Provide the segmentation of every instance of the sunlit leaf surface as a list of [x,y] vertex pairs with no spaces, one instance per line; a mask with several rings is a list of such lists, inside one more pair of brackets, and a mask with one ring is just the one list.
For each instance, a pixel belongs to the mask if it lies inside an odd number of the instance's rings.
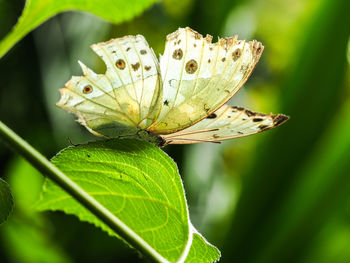
[[214,262],[218,261],[220,257],[220,253],[217,248],[211,245],[204,240],[202,236],[196,233],[194,234],[193,235],[193,241],[191,248],[187,257],[185,261],[187,263],[195,263],[193,262],[199,263]]
[[[181,180],[175,163],[159,149],[147,143],[136,140],[114,140],[112,141],[96,142],[77,147],[69,147],[53,158],[52,162],[81,187],[121,220],[165,258],[171,261],[176,261],[181,255],[185,249],[192,231],[189,225],[188,212]],[[116,235],[113,231],[52,182],[47,180],[44,185],[42,195],[37,207],[41,210],[60,210],[78,216],[80,220],[89,222],[99,227],[111,235]],[[191,254],[200,253],[207,249],[210,256],[214,257],[219,255],[217,250],[196,236],[195,241]]]
[[139,14],[155,2],[155,0],[135,0],[131,1],[115,0],[62,0],[58,1],[54,0],[27,0],[22,15],[13,29],[0,43],[0,58],[15,44],[32,30],[49,18],[61,12],[73,10],[86,11],[105,19],[113,23],[119,23],[127,20]]
[[[350,0],[298,0],[290,1],[268,0],[264,1],[198,0],[166,0],[148,9],[152,3],[143,1],[112,1],[121,11],[115,12],[103,0],[93,7],[86,5],[83,10],[99,8],[104,14],[85,12],[67,12],[48,21],[1,60],[0,78],[4,84],[0,88],[0,117],[48,157],[66,145],[68,136],[76,143],[87,141],[86,134],[67,114],[54,106],[59,96],[58,91],[72,75],[82,74],[76,62],[79,58],[89,66],[98,69],[98,73],[104,73],[104,69],[88,46],[93,43],[127,35],[143,34],[158,55],[163,52],[165,36],[179,27],[189,26],[204,34],[225,37],[237,34],[242,39],[257,39],[265,45],[265,51],[252,76],[230,103],[264,112],[277,112],[291,115],[291,120],[285,125],[268,133],[235,140],[219,145],[203,144],[185,147],[173,146],[166,149],[178,165],[185,183],[191,218],[200,231],[222,250],[222,262],[267,263],[346,263],[350,262],[350,174],[349,69],[350,56],[349,21]],[[146,262],[135,251],[122,244],[120,240],[94,228],[91,224],[77,222],[78,218],[58,212],[33,214],[30,210],[36,185],[26,169],[15,169],[13,178],[0,171],[10,185],[16,202],[14,213],[0,228],[0,262],[56,262],[54,258],[67,259],[76,262]],[[46,7],[38,5],[39,1],[27,1],[26,11],[11,37],[0,43],[2,55],[27,33],[45,20],[39,16],[48,14]],[[0,37],[4,37],[20,16],[25,1],[0,1]],[[202,240],[197,244],[195,234],[187,261],[200,262],[204,255],[209,261],[211,248]],[[148,11],[134,19],[127,19],[116,27],[114,20],[121,18],[135,7],[123,11],[121,5],[133,5]],[[0,147],[0,160],[4,167],[9,159],[7,147]],[[68,1],[41,1],[47,5],[66,5]],[[76,236],[85,241],[76,243]],[[214,256],[218,259],[218,251],[214,249]],[[107,14],[113,17],[101,20]],[[16,162],[13,166],[23,166]],[[92,2],[83,0],[83,4]]]

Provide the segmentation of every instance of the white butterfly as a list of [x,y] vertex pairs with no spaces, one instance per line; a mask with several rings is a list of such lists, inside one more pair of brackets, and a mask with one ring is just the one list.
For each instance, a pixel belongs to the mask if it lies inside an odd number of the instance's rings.
[[106,74],[97,74],[80,62],[84,76],[73,76],[60,91],[62,97],[56,105],[79,116],[78,121],[95,135],[116,138],[132,135],[162,146],[169,144],[184,144],[206,142],[215,142],[248,135],[271,129],[285,122],[289,117],[281,114],[277,115],[257,113],[242,108],[224,105],[242,86],[251,74],[263,51],[263,45],[255,40],[248,42],[237,40],[237,36],[229,38],[219,39],[217,43],[212,43],[212,38],[209,34],[204,38],[198,33],[188,27],[182,28],[167,36],[164,53],[159,62],[143,36],[128,36],[92,45],[92,49],[101,57],[107,67]]

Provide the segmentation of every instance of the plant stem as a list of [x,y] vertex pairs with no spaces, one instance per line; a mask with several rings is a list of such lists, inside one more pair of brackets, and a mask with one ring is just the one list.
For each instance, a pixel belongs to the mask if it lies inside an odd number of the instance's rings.
[[22,156],[37,169],[43,174],[48,177],[84,206],[92,213],[107,225],[131,245],[141,251],[146,256],[156,262],[169,262],[164,258],[139,236],[107,209],[62,172],[41,154],[2,122],[0,120],[0,138],[15,151]]

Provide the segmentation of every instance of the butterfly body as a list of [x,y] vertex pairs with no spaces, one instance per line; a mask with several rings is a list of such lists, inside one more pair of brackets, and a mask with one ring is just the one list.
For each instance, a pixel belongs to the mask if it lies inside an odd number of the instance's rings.
[[159,147],[163,147],[167,145],[168,144],[166,140],[161,136],[153,133],[147,130],[140,130],[135,134],[134,138],[139,139],[150,142],[151,143]]
[[216,142],[227,139],[256,133],[276,126],[287,120],[288,116],[256,113],[244,109],[232,108],[224,104],[240,89],[252,72],[261,55],[263,48],[262,43],[255,41],[245,42],[234,37],[222,39],[212,44],[212,37],[208,35],[204,37],[190,28],[181,28],[167,36],[164,54],[160,58],[160,63],[142,35],[128,36],[92,45],[92,49],[99,55],[106,65],[106,74],[97,74],[80,62],[84,75],[72,78],[61,91],[61,98],[57,105],[62,108],[76,114],[79,122],[95,135],[116,138],[127,136],[134,136],[151,142],[159,146],[163,146],[171,143],[181,143]]

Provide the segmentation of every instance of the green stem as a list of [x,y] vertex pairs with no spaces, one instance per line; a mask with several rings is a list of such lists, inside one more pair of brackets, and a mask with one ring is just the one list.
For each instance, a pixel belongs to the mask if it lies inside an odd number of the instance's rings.
[[139,236],[113,214],[90,195],[81,188],[73,181],[69,178],[35,149],[4,124],[0,120],[0,138],[11,147],[11,148],[22,156],[37,169],[53,181],[78,201],[125,240],[134,247],[141,251],[146,256],[156,262],[169,262],[164,258]]

